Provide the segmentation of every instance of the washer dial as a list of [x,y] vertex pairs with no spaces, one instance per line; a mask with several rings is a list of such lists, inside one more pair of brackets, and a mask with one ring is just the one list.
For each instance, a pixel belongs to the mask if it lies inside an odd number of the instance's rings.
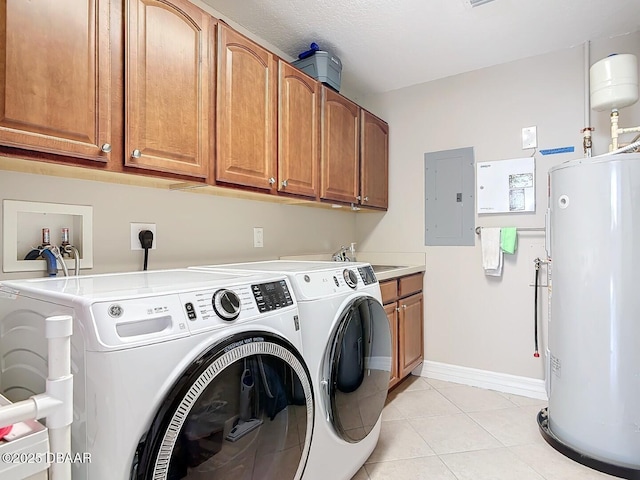
[[241,310],[240,299],[236,293],[227,289],[220,289],[213,294],[212,301],[213,309],[218,316],[224,320],[230,321],[237,318]]
[[358,282],[358,278],[356,273],[352,270],[346,268],[343,272],[343,276],[345,280],[345,281],[350,288],[355,289]]

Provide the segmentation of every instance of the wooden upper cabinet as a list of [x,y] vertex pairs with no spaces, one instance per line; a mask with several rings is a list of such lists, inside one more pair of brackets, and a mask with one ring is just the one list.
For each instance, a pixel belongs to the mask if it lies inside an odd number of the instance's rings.
[[360,153],[361,157],[360,172],[361,177],[360,190],[360,203],[366,206],[386,209],[388,205],[388,145],[389,133],[388,124],[365,110],[361,109],[361,116]]
[[218,69],[217,124],[216,182],[220,182],[275,191],[276,186],[277,124],[276,114],[277,88],[277,64],[273,54],[225,25],[219,23],[218,36]]
[[319,83],[288,63],[280,60],[279,65],[278,148],[278,176],[279,182],[278,191],[315,198],[318,196],[320,148],[319,150],[321,92]]
[[88,0],[83,2],[68,0],[40,0],[32,2],[21,0],[0,0],[0,144],[9,146],[106,162],[109,158],[111,128],[109,18],[109,0]]
[[359,106],[326,87],[322,87],[323,95],[322,113],[323,117],[322,134],[321,187],[321,199],[350,203],[358,203],[357,197],[359,193]]
[[215,91],[214,59],[215,19],[186,0],[127,0],[125,82],[125,165],[129,166],[203,178],[209,173],[213,148],[213,122]]

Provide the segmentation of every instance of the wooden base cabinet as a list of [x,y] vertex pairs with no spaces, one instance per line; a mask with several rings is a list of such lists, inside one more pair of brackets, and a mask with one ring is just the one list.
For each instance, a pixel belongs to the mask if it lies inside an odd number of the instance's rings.
[[392,367],[389,387],[391,388],[411,373],[411,371],[422,363],[424,356],[424,306],[422,289],[423,273],[420,273],[380,282],[383,304],[388,317],[391,330],[392,344]]
[[402,299],[398,301],[399,307],[398,336],[398,367],[399,377],[403,378],[409,375],[413,369],[422,363],[423,359],[423,341],[424,337],[423,324],[423,293],[418,293]]

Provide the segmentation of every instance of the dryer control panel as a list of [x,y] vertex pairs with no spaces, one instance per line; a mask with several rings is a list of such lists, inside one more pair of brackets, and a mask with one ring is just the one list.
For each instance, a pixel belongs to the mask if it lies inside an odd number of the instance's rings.
[[251,288],[259,310],[262,313],[293,305],[293,300],[285,279],[278,282],[272,282],[252,285]]
[[365,285],[375,284],[377,281],[374,271],[371,265],[364,266],[358,267],[358,271],[362,278]]

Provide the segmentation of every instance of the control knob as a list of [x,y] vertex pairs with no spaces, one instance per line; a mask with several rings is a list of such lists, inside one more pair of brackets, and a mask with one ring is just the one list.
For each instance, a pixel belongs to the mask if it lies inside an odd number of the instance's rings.
[[240,303],[240,299],[236,293],[227,289],[220,289],[213,294],[212,301],[213,309],[218,316],[224,320],[229,321],[236,319],[238,317],[241,308]]
[[345,281],[350,288],[355,289],[358,282],[358,278],[356,273],[352,270],[348,269],[343,270],[343,274]]

